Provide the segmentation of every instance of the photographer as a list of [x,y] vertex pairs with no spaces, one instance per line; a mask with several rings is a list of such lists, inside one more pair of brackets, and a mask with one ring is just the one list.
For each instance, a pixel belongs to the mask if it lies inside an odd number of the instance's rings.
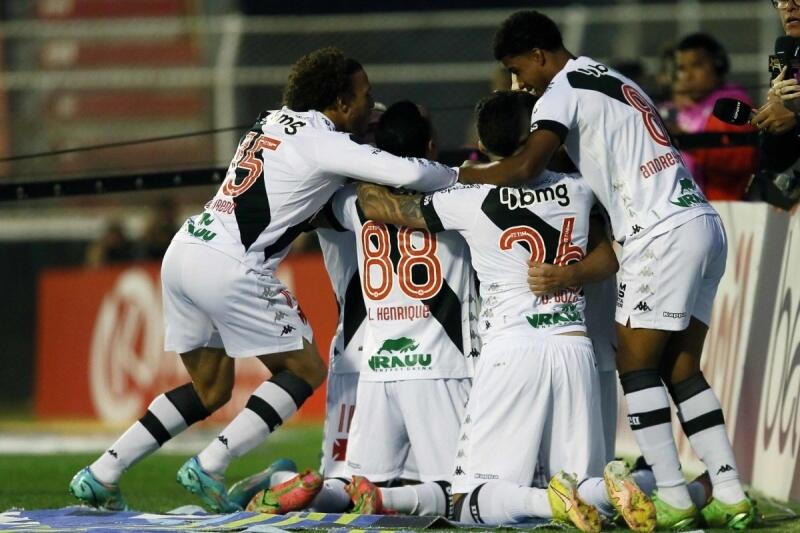
[[789,53],[784,53],[780,73],[773,79],[771,88],[768,93],[767,103],[759,109],[750,122],[761,131],[759,169],[750,191],[751,196],[755,195],[775,205],[789,209],[800,197],[800,123],[798,112],[800,108],[800,85],[798,84],[797,53],[800,48],[800,0],[772,0],[772,4],[778,11],[786,36],[795,40],[792,46],[783,46]]

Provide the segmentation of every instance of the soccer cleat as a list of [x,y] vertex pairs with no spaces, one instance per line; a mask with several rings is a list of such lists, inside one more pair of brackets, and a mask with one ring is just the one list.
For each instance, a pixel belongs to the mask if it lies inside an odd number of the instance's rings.
[[248,505],[255,495],[259,492],[270,488],[272,475],[277,472],[282,471],[297,472],[296,464],[290,459],[281,458],[272,463],[264,470],[243,479],[239,481],[230,487],[227,494],[229,501],[243,508]]
[[394,512],[383,507],[381,489],[369,481],[366,477],[353,475],[351,483],[345,486],[345,490],[350,495],[354,505],[350,512],[356,514],[374,515],[385,514],[394,514]]
[[715,528],[724,528],[740,530],[745,529],[754,521],[756,513],[755,506],[752,501],[748,498],[734,504],[726,504],[713,497],[711,500],[701,511],[703,518],[708,526]]
[[323,479],[319,472],[308,469],[302,473],[270,488],[259,492],[253,497],[247,506],[246,511],[273,514],[282,514],[307,508],[322,488]]
[[69,491],[74,496],[82,503],[99,509],[113,511],[126,511],[129,509],[122,496],[118,485],[113,485],[104,483],[96,479],[88,466],[76,473],[69,485]]
[[547,488],[547,495],[553,515],[554,521],[573,525],[581,531],[596,532],[601,531],[601,521],[597,509],[581,500],[578,493],[576,480],[574,476],[563,472],[559,472],[551,478]]
[[615,509],[632,531],[651,532],[656,528],[656,509],[649,497],[642,491],[633,478],[628,467],[624,461],[617,460],[608,463],[604,470],[603,477],[609,499]]
[[221,513],[228,513],[242,511],[241,506],[229,501],[222,478],[211,475],[204,470],[195,456],[182,465],[177,474],[177,482],[190,492],[200,497],[204,504],[214,512]]
[[693,504],[689,508],[681,509],[673,506],[665,502],[659,497],[657,492],[654,492],[651,498],[656,510],[657,524],[657,529],[664,529],[680,531],[692,529],[696,527],[698,513],[696,508]]

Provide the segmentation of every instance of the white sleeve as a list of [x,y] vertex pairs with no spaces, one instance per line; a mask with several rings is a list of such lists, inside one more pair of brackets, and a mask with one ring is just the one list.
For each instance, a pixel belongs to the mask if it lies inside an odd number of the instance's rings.
[[491,186],[480,184],[457,184],[455,186],[425,195],[421,199],[421,210],[429,231],[436,233],[447,230],[468,231],[472,228],[486,196],[486,192]]
[[424,192],[432,191],[448,187],[456,183],[458,179],[458,170],[426,159],[398,157],[371,146],[354,142],[346,134],[336,133],[319,136],[315,141],[318,167],[322,170],[356,179],[394,187],[401,187]]
[[534,107],[531,120],[531,132],[542,129],[553,131],[561,140],[562,144],[570,130],[577,128],[577,107],[577,95],[574,88],[564,79],[546,91],[538,101]]
[[358,216],[356,204],[357,194],[355,186],[351,184],[341,188],[334,194],[329,203],[330,209],[329,214],[333,216],[333,222],[340,224],[342,228],[351,231],[355,231]]

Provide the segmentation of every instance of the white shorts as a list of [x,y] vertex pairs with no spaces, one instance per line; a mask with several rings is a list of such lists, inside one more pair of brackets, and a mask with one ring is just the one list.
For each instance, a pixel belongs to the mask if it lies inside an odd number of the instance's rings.
[[599,387],[591,341],[587,337],[553,336],[536,343],[505,340],[484,345],[477,368],[456,455],[452,479],[452,493],[465,493],[488,481],[501,480],[532,487],[536,477],[537,461],[548,479],[560,470],[577,474],[578,478],[601,476],[605,458],[600,407],[597,401]]
[[321,472],[326,478],[347,478],[346,465],[346,453],[348,445],[350,428],[355,411],[359,377],[359,373],[328,373],[326,400],[326,415],[323,433]]
[[461,422],[470,389],[470,379],[424,379],[387,382],[359,382],[357,407],[351,428],[347,456],[348,474],[364,476],[374,482],[383,482],[402,477],[409,452],[413,453],[419,481],[449,480]]
[[686,329],[692,316],[709,325],[713,301],[721,278],[725,270],[727,254],[727,240],[720,216],[705,213],[667,232],[656,236],[633,241],[623,246],[620,269],[617,275],[618,291],[616,321],[623,325],[629,324],[633,328],[643,328],[670,331],[680,331]]
[[311,330],[294,297],[274,276],[255,272],[230,256],[203,245],[172,241],[164,256],[161,273],[165,326],[165,350],[182,354],[201,347],[223,348],[230,357],[249,357],[296,350],[303,348],[303,340],[312,341]]

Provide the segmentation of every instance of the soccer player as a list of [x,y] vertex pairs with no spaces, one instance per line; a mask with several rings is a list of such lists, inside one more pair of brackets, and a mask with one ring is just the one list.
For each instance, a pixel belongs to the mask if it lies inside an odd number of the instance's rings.
[[296,411],[326,377],[326,368],[314,345],[309,327],[295,299],[275,277],[276,269],[296,235],[348,177],[429,191],[452,184],[458,176],[454,170],[426,160],[399,158],[351,140],[350,134],[364,134],[373,104],[369,81],[361,65],[331,47],[307,54],[293,66],[284,94],[284,108],[264,113],[242,139],[222,185],[200,216],[191,217],[174,237],[161,266],[165,317],[165,349],[179,353],[192,381],[155,398],[145,414],[96,461],[76,474],[69,488],[84,503],[108,509],[126,509],[117,483],[124,471],[190,425],[205,418],[230,399],[236,357],[259,357],[273,376],[255,390],[244,408],[213,442],[179,469],[178,481],[216,512],[239,510],[225,494],[224,473],[230,461],[254,448]]
[[743,492],[719,402],[700,370],[700,359],[716,288],[725,269],[727,242],[720,218],[704,198],[672,144],[652,102],[635,83],[590,57],[576,57],[564,48],[558,27],[548,17],[533,10],[514,13],[503,23],[495,36],[494,55],[515,75],[522,86],[541,95],[532,117],[532,133],[520,154],[486,165],[463,168],[459,178],[465,183],[490,183],[515,187],[540,174],[562,143],[610,217],[615,239],[623,244],[616,317],[618,339],[617,364],[629,411],[629,422],[647,463],[652,466],[659,488],[653,500],[658,511],[658,525],[665,528],[691,527],[697,520],[697,510],[689,497],[672,434],[668,391],[678,407],[683,429],[711,476],[714,497],[701,513],[711,527],[746,527],[755,517],[752,503]]
[[[597,511],[579,498],[575,478],[560,471],[569,469],[581,478],[600,474],[604,456],[597,402],[597,380],[594,357],[583,320],[584,300],[578,287],[540,298],[527,288],[527,260],[562,264],[583,259],[587,248],[590,210],[595,198],[580,176],[550,172],[535,185],[515,189],[478,185],[460,185],[427,195],[396,195],[382,187],[359,187],[359,202],[365,217],[433,231],[456,230],[466,239],[480,283],[482,302],[480,324],[483,347],[461,432],[453,477],[453,493],[462,495],[454,511],[456,520],[495,524],[517,521],[534,516],[568,521],[585,531],[597,531],[600,526]],[[530,488],[538,458],[553,475],[548,489]]]
[[[586,272],[605,272],[612,267],[590,264],[596,260],[608,260],[611,254],[605,253],[590,254],[586,260],[561,266],[544,263],[531,263],[529,270],[528,283],[536,295],[543,296],[556,293],[573,286],[582,286],[586,300],[585,318],[588,335],[592,342],[597,362],[600,390],[600,401],[606,454],[605,462],[610,462],[614,457],[617,425],[617,386],[615,356],[614,307],[616,299],[616,286],[614,275],[603,279],[587,279]],[[480,101],[476,107],[476,123],[478,127],[479,147],[493,162],[515,154],[521,149],[530,133],[530,117],[538,98],[527,91],[514,90],[498,92]],[[596,213],[592,214],[593,227],[602,235],[608,226],[606,213],[596,205]],[[574,167],[564,154],[559,154],[561,167],[566,170],[568,166]],[[557,170],[550,165],[550,170]]]

